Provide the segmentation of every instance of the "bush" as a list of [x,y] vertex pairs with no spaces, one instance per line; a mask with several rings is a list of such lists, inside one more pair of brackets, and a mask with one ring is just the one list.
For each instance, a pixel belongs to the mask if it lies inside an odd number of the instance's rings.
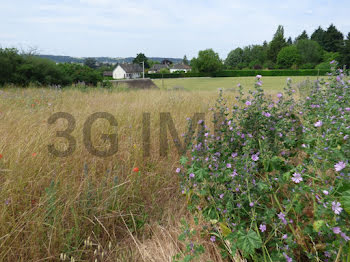
[[277,64],[279,68],[284,69],[291,68],[294,64],[298,65],[300,61],[300,56],[297,48],[293,45],[282,48],[281,50],[278,54],[277,59]]
[[234,257],[237,250],[250,261],[348,261],[350,257],[350,169],[348,161],[350,157],[350,87],[341,70],[333,70],[333,77],[325,81],[316,82],[308,97],[299,100],[295,100],[290,78],[284,94],[278,93],[276,100],[264,95],[259,75],[254,89],[246,96],[241,89],[232,109],[228,108],[221,91],[214,110],[214,128],[210,131],[202,120],[198,122],[200,126],[198,134],[192,142],[190,157],[183,156],[180,161],[181,167],[176,170],[180,174],[182,191],[186,195],[189,207],[192,212],[200,215],[205,219],[208,232],[223,250],[225,256]]

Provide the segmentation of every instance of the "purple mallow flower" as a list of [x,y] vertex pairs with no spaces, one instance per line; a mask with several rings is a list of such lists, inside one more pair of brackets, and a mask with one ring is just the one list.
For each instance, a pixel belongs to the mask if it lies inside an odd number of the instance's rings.
[[334,234],[340,234],[341,233],[341,229],[339,227],[335,227],[332,229]]
[[196,177],[195,176],[195,174],[194,173],[190,173],[189,177],[192,178]]
[[211,242],[215,242],[216,241],[216,237],[215,236],[211,236],[210,239]]
[[300,173],[294,173],[292,179],[292,181],[298,184],[299,183],[302,181],[303,181],[303,179]]
[[266,225],[264,224],[260,224],[259,228],[261,232],[265,232],[266,230]]
[[342,161],[338,162],[338,163],[334,165],[335,170],[338,172],[342,170],[346,167],[346,163],[345,163]]
[[337,213],[337,215],[341,213],[343,209],[341,208],[341,204],[339,202],[333,201],[332,204],[332,210],[333,210],[336,215]]
[[246,104],[248,106],[252,105],[251,104],[251,102],[250,101],[246,101],[245,105]]
[[258,154],[253,154],[251,158],[253,161],[258,161],[259,159],[259,158]]
[[313,125],[316,127],[321,127],[323,124],[324,123],[320,120],[318,121]]
[[180,173],[181,169],[179,168],[177,168],[176,171],[176,173]]

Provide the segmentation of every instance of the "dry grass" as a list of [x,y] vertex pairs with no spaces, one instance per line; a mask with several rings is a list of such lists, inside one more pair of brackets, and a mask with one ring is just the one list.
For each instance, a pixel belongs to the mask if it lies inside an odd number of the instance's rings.
[[[55,91],[55,90],[30,88],[32,89],[4,89],[0,94],[0,152],[3,156],[0,160],[0,261],[51,261],[58,260],[61,253],[65,253],[68,259],[73,256],[76,261],[92,261],[96,258],[100,261],[171,261],[171,257],[182,250],[184,246],[176,239],[180,233],[179,220],[183,217],[191,218],[186,211],[186,205],[179,191],[178,179],[174,171],[178,163],[178,155],[171,142],[168,156],[164,158],[159,157],[159,112],[170,112],[179,134],[186,132],[186,118],[192,116],[194,112],[208,112],[208,108],[213,105],[217,95],[216,92],[171,92],[152,90],[145,90],[125,92],[111,92],[104,90],[91,90],[84,92],[76,90]],[[83,146],[83,125],[87,117],[94,112],[108,112],[118,120],[119,151],[111,157],[101,158],[91,155]],[[66,123],[62,120],[53,125],[48,125],[47,120],[53,113],[62,111],[72,114],[76,120],[76,128],[72,133],[77,143],[76,151],[70,156],[65,158],[57,158],[48,153],[47,145],[54,143],[63,148],[66,143],[65,138],[56,138],[56,131],[65,129]],[[151,157],[143,158],[142,141],[142,112],[151,112]],[[114,132],[105,120],[97,120],[93,127],[93,142],[101,149],[107,146],[100,138],[101,134]],[[197,239],[207,247],[205,258],[212,261],[221,261],[218,251],[207,239]],[[140,168],[140,175],[131,171],[136,166]],[[84,246],[84,241],[89,239],[93,245]],[[229,98],[233,98],[234,93],[228,93]]]

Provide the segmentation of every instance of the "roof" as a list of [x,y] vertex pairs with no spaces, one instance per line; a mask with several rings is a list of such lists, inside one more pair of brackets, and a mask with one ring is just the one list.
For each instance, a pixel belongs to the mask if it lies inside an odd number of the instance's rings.
[[189,70],[192,68],[188,65],[182,64],[177,64],[173,65],[172,69],[184,69]]
[[113,72],[111,71],[104,71],[103,74],[103,76],[113,76]]
[[125,72],[128,73],[141,73],[143,72],[143,68],[140,65],[136,64],[120,64],[120,65]]
[[164,68],[168,68],[168,66],[164,64],[154,64],[150,70],[153,71],[157,71]]

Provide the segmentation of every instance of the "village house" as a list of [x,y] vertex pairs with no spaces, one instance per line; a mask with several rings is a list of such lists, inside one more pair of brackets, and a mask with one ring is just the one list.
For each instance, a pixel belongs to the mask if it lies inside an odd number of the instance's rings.
[[192,68],[188,65],[182,64],[177,64],[173,65],[170,69],[170,73],[179,72],[183,72],[187,73],[187,72],[191,71]]
[[148,73],[152,74],[153,73],[159,73],[161,69],[167,69],[170,67],[166,64],[155,64],[149,69]]
[[139,78],[141,77],[143,73],[143,69],[140,65],[136,64],[119,64],[113,71],[113,79],[134,79]]

